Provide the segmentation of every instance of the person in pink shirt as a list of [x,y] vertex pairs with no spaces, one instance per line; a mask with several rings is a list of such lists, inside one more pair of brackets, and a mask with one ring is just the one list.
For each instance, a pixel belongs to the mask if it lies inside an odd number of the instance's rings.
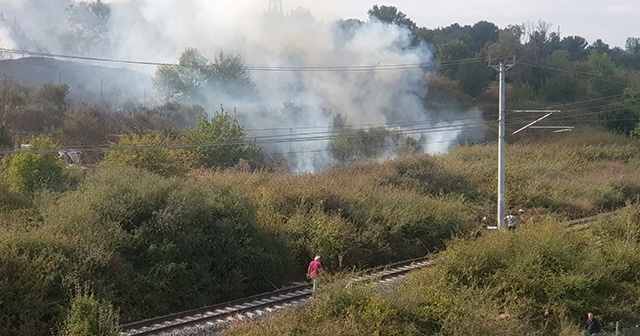
[[313,292],[315,292],[318,286],[317,283],[317,277],[320,273],[322,270],[322,265],[320,261],[321,256],[317,255],[310,263],[308,267],[307,278],[312,279],[313,283]]

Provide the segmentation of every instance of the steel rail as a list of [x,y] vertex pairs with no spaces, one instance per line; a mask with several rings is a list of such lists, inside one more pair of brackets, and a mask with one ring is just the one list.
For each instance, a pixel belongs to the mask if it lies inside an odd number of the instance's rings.
[[[125,324],[120,327],[121,334],[130,336],[149,335],[171,331],[209,323],[222,323],[236,319],[242,319],[242,315],[263,309],[285,305],[289,303],[308,299],[311,295],[311,284],[305,284],[280,289],[273,291],[213,305],[131,323]],[[422,257],[376,267],[362,271],[362,275],[348,282],[347,288],[358,282],[375,281],[381,282],[390,279],[403,277],[413,270],[431,265],[432,261]],[[611,214],[607,213],[564,222],[562,224],[568,227],[579,226],[584,226],[588,227],[589,223]]]
[[[135,330],[156,325],[197,315],[226,309],[226,308],[240,305],[273,297],[276,297],[290,293],[300,291],[311,287],[310,283],[309,284],[301,285],[284,288],[269,292],[255,295],[230,301],[209,306],[194,309],[177,313],[162,316],[135,322],[125,324],[120,327],[120,332],[126,332],[130,330]],[[144,333],[136,333],[136,335],[144,335]]]
[[[292,302],[306,300],[312,295],[311,284],[305,284],[281,289],[210,306],[190,310],[122,325],[120,331],[122,335],[136,336],[157,334],[206,324],[213,325],[217,323],[225,323],[232,320],[241,319],[244,314],[249,314],[274,307],[282,306]],[[376,281],[383,281],[404,276],[411,271],[432,264],[424,257],[399,262],[377,267],[364,271],[362,276],[354,279],[349,282]],[[253,315],[261,315],[259,312]]]

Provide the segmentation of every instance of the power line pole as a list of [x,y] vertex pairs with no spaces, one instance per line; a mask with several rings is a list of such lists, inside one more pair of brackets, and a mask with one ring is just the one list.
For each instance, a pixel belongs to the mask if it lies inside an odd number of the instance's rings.
[[505,60],[501,59],[498,65],[491,65],[491,67],[499,71],[499,128],[498,151],[498,186],[497,217],[497,227],[501,230],[505,228],[504,217],[505,219],[505,161],[506,157],[505,150],[506,145],[505,126],[505,88],[506,70],[507,70],[514,66],[514,63],[506,64]]

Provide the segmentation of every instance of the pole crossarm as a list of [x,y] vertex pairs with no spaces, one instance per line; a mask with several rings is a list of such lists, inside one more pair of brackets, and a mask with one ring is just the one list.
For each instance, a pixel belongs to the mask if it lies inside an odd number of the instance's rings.
[[[510,69],[515,66],[515,62],[516,56],[511,56],[513,57],[498,58],[494,59],[490,58],[489,61],[489,67],[490,67],[499,72],[502,70],[506,71]],[[498,61],[498,64],[491,64],[492,61]]]
[[576,127],[572,126],[532,126],[528,128],[537,129],[573,129]]
[[510,112],[519,113],[558,113],[562,111],[560,110],[513,110]]
[[529,113],[548,113],[545,115],[517,130],[510,134],[512,135],[516,134],[520,132],[525,129],[529,128],[535,124],[541,121],[555,113],[562,112],[559,110],[515,110],[512,112]]

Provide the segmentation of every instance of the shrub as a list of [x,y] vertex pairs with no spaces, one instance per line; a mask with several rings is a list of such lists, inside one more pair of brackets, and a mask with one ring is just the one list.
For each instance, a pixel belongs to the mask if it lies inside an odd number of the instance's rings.
[[43,207],[45,222],[42,229],[50,234],[60,235],[74,247],[75,253],[69,275],[78,283],[92,281],[96,295],[107,299],[123,311],[122,319],[127,321],[189,309],[269,289],[271,283],[283,283],[292,276],[286,250],[277,238],[259,228],[255,216],[255,208],[251,202],[228,189],[215,184],[196,184],[177,178],[168,179],[143,171],[130,168],[113,168],[102,170],[86,179],[77,191],[71,192]]
[[471,181],[463,176],[453,174],[429,157],[427,156],[416,158],[410,158],[397,162],[394,166],[394,174],[389,177],[386,183],[403,188],[413,190],[425,195],[458,194],[466,195],[471,198],[477,197],[474,193],[475,187]]
[[153,173],[165,176],[176,175],[185,171],[184,165],[189,163],[181,159],[186,156],[180,155],[183,151],[164,148],[171,145],[172,141],[171,137],[165,134],[153,134],[149,133],[144,135],[129,134],[129,135],[122,134],[118,136],[118,142],[109,144],[113,150],[105,152],[105,157],[101,164],[105,166],[130,166],[147,170]]
[[586,311],[595,311],[603,318],[605,328],[611,328],[611,321],[623,321],[627,324],[636,324],[640,319],[637,297],[640,278],[635,271],[640,262],[637,252],[640,241],[640,216],[637,208],[628,208],[617,215],[592,225],[592,229],[587,231],[570,231],[554,222],[539,223],[534,226],[523,226],[515,232],[490,232],[472,239],[456,239],[436,258],[432,267],[413,273],[395,288],[355,288],[347,292],[343,286],[327,286],[317,294],[310,308],[300,313],[270,322],[268,327],[261,326],[232,330],[231,335],[255,334],[278,335],[301,331],[305,334],[322,334],[326,329],[337,335],[377,334],[454,335],[572,335],[580,330]]
[[[69,182],[66,175],[63,170],[63,165],[61,161],[56,158],[56,153],[33,153],[15,154],[11,159],[7,172],[8,182],[12,190],[30,193],[36,191],[37,189],[60,188],[64,186],[65,182]],[[34,138],[29,142],[31,150],[49,150],[56,147],[48,138]]]
[[636,185],[634,182],[621,180],[609,182],[604,188],[596,189],[594,192],[595,195],[594,206],[599,209],[606,211],[614,210],[623,206],[628,202],[638,201],[640,198],[640,185]]
[[47,334],[54,325],[61,323],[64,316],[64,302],[68,301],[67,292],[62,280],[68,260],[60,246],[53,241],[24,232],[14,232],[4,229],[0,234],[0,271],[3,275],[0,279],[0,334],[5,335],[26,336]]
[[240,125],[237,120],[229,115],[223,109],[219,112],[216,112],[210,121],[206,114],[202,114],[197,124],[186,133],[186,140],[187,144],[192,146],[190,149],[194,156],[198,165],[202,167],[213,168],[225,168],[230,167],[238,163],[240,159],[245,159],[251,161],[260,161],[262,158],[262,152],[260,148],[252,144],[245,144],[245,134],[243,129]]
[[0,148],[9,148],[13,147],[13,141],[10,135],[4,122],[0,122]]
[[71,308],[59,334],[61,336],[116,336],[120,334],[119,331],[118,314],[115,310],[112,305],[106,302],[96,299],[93,294],[84,293],[80,293],[75,296],[71,302]]

